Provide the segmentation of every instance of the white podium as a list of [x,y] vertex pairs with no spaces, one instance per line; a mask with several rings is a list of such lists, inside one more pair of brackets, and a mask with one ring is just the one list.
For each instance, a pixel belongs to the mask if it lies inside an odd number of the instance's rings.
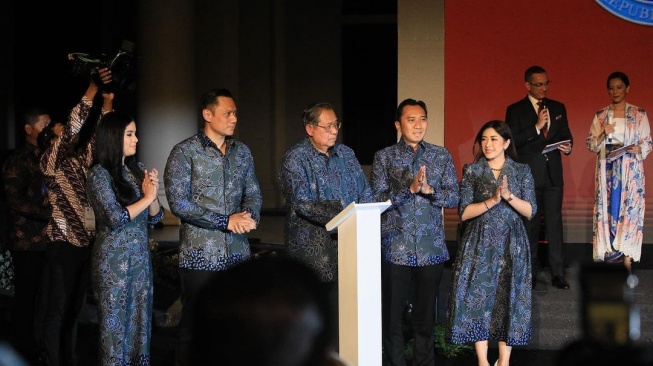
[[355,366],[382,365],[381,290],[381,234],[380,215],[392,204],[389,200],[385,202],[356,204],[352,203],[326,224],[326,229],[330,231],[338,227],[338,272],[339,322],[339,354]]

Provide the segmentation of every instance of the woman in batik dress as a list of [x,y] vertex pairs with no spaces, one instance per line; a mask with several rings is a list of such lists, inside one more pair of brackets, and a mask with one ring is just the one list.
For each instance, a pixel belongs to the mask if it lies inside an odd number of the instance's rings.
[[529,219],[537,212],[533,178],[528,165],[516,162],[516,152],[509,126],[501,121],[490,121],[483,126],[476,137],[475,146],[478,150],[474,163],[464,167],[460,188],[459,214],[465,226],[453,268],[453,281],[447,316],[448,324],[447,335],[449,342],[457,344],[474,343],[479,365],[490,365],[487,356],[489,339],[498,341],[499,357],[494,366],[505,366],[509,364],[512,346],[527,345],[531,336],[531,282],[530,244],[523,220]]
[[135,123],[131,117],[115,112],[110,112],[104,116],[97,129],[96,136],[96,164],[90,169],[86,187],[89,200],[95,215],[97,236],[92,251],[92,283],[99,313],[99,365],[150,365],[150,343],[153,297],[153,276],[148,237],[148,224],[155,224],[163,218],[163,212],[157,198],[158,174],[156,169],[148,170],[135,160],[137,140]]

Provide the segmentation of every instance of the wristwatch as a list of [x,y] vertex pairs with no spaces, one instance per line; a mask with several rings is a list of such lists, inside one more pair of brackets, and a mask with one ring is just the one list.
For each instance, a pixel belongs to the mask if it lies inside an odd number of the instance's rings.
[[512,201],[515,197],[513,193],[512,192],[509,196],[508,200],[507,200],[508,202]]

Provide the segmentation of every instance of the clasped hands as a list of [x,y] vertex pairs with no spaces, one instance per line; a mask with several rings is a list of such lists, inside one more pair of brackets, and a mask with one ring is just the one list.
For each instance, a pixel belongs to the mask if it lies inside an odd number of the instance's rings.
[[228,226],[227,229],[237,234],[244,234],[256,229],[256,223],[249,212],[245,211],[239,213],[235,213],[229,216]]
[[498,204],[501,200],[502,199],[506,201],[507,202],[510,198],[511,192],[509,189],[508,185],[507,176],[503,175],[500,183],[497,188],[493,197],[494,204]]
[[422,165],[417,173],[414,178],[409,188],[411,193],[415,194],[416,193],[428,194],[432,194],[434,190],[432,186],[429,185],[426,181],[426,166]]
[[144,177],[142,185],[143,195],[153,201],[157,198],[157,192],[159,183],[158,176],[158,172],[155,168],[149,171],[146,168],[144,171]]

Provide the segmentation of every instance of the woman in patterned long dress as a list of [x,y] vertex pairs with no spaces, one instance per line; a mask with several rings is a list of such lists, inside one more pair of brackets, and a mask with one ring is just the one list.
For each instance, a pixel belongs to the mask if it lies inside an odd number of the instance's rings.
[[499,358],[494,366],[508,366],[512,345],[527,345],[531,335],[531,279],[530,246],[523,218],[530,219],[536,210],[536,204],[533,179],[527,164],[516,163],[516,152],[508,125],[501,121],[490,121],[484,125],[476,136],[475,147],[477,151],[474,164],[464,166],[460,189],[459,215],[466,225],[453,268],[453,282],[448,311],[448,340],[454,344],[474,343],[479,366],[489,365],[487,354],[489,340],[498,340]]
[[97,128],[96,137],[96,164],[90,169],[86,187],[88,197],[96,218],[97,233],[92,252],[92,284],[98,306],[100,327],[99,342],[99,365],[150,365],[150,343],[153,297],[153,277],[149,247],[147,225],[159,222],[164,215],[157,198],[158,174],[156,168],[149,171],[135,160],[137,140],[135,123],[131,117],[115,112],[110,112],[104,116]]
[[[598,261],[623,261],[627,269],[631,269],[631,261],[640,261],[643,236],[643,226],[645,211],[645,190],[644,160],[652,149],[649,123],[645,110],[627,103],[626,97],[630,89],[629,77],[622,72],[614,72],[608,76],[607,87],[612,103],[596,112],[586,142],[588,149],[597,154],[595,181],[596,193],[593,220],[593,260]],[[606,158],[613,147],[631,146],[626,153],[615,159]]]

